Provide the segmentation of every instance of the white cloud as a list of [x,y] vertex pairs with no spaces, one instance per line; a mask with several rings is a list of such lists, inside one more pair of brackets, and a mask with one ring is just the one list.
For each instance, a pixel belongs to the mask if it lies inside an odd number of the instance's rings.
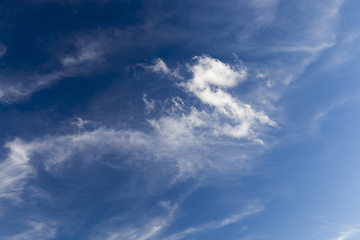
[[[187,66],[194,76],[186,82],[179,84],[184,87],[191,93],[198,97],[201,102],[214,108],[216,112],[227,119],[226,123],[220,124],[219,122],[215,123],[213,131],[219,135],[224,135],[236,138],[242,138],[253,139],[257,136],[253,129],[258,124],[276,127],[278,125],[263,112],[254,110],[250,104],[245,104],[226,91],[226,89],[234,87],[240,82],[245,80],[247,73],[245,68],[234,68],[229,65],[218,60],[207,56],[195,57],[196,64]],[[205,113],[200,114],[193,108],[189,117],[200,124],[205,125],[205,121],[200,118],[210,115]],[[171,72],[163,61],[159,60],[162,66],[155,69],[166,69],[161,71]],[[153,71],[158,72],[157,70],[152,69]],[[213,117],[212,121],[216,120]]]
[[159,58],[160,59],[156,59],[154,65],[148,67],[148,68],[157,73],[158,73],[162,72],[166,74],[170,74],[171,72],[167,66],[163,61],[163,60]]
[[79,129],[84,129],[84,126],[90,124],[94,123],[93,122],[88,120],[84,120],[81,118],[76,117],[76,120],[78,121],[73,122],[72,125],[76,125]]
[[154,60],[154,64],[149,66],[147,65],[139,64],[139,66],[141,66],[147,69],[156,73],[162,73],[179,79],[183,79],[181,75],[179,75],[179,69],[171,70],[168,68],[166,64],[162,59],[159,58]]
[[195,92],[205,89],[211,86],[214,86],[224,88],[228,88],[236,86],[239,82],[244,80],[246,76],[246,69],[240,69],[236,70],[229,65],[218,60],[207,56],[202,56],[193,58],[197,61],[195,65],[188,67],[193,74],[193,78],[187,82],[187,86],[190,91]]

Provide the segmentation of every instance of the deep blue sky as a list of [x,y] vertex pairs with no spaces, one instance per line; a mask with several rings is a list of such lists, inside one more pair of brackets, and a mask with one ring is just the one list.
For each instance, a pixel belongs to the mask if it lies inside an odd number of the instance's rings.
[[25,0],[0,2],[0,182],[0,239],[149,240],[305,240],[354,240],[360,238],[360,197],[358,184],[360,180],[360,107],[359,55],[360,49],[360,2],[353,0],[201,0],[196,1],[180,0],[90,0]]

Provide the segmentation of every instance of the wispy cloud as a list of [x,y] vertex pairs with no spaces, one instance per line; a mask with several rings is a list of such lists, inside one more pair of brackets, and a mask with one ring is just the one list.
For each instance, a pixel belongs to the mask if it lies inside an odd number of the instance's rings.
[[164,229],[168,227],[173,220],[174,219],[174,215],[177,209],[177,203],[173,206],[168,208],[168,213],[164,216],[153,218],[147,219],[146,223],[141,226],[137,227],[132,226],[116,227],[103,226],[104,229],[101,229],[99,234],[92,239],[121,240],[145,240],[157,238],[157,237]]
[[338,237],[333,238],[330,240],[344,240],[351,239],[357,235],[360,231],[360,229],[352,227],[347,230],[340,233]]
[[[30,72],[21,74],[11,73],[0,73],[1,80],[0,83],[0,102],[10,104],[27,98],[36,92],[52,86],[54,84],[69,77],[79,76],[93,71],[98,68],[103,60],[103,51],[106,50],[102,45],[102,40],[94,39],[89,39],[80,37],[76,37],[76,43],[77,49],[72,55],[61,56],[59,59],[64,67],[47,74],[42,74]],[[0,45],[0,54],[2,49],[4,55],[7,48]]]
[[4,239],[9,240],[21,240],[25,239],[32,240],[42,240],[53,239],[57,237],[57,229],[56,224],[52,221],[44,221],[30,220],[26,222],[26,224],[28,229],[23,232],[9,237],[5,237]]
[[73,74],[69,72],[63,71],[60,71],[49,74],[43,75],[38,75],[36,74],[28,76],[13,76],[3,75],[0,84],[0,102],[10,104],[25,98],[38,91],[50,86],[56,82],[63,79],[67,77],[73,76]]
[[[340,0],[325,1],[322,0],[318,1],[294,1],[288,2],[280,1],[277,6],[278,10],[274,19],[266,28],[262,33],[263,38],[257,39],[268,39],[265,41],[248,41],[248,39],[243,39],[236,45],[238,50],[237,54],[243,54],[247,56],[255,57],[260,60],[247,63],[248,68],[267,73],[266,77],[261,79],[262,84],[259,84],[259,88],[249,93],[254,98],[260,99],[270,107],[281,97],[289,83],[299,78],[306,70],[308,66],[316,61],[322,53],[336,45],[338,40],[337,37],[339,33],[338,28],[340,16],[340,10],[344,1]],[[289,17],[288,11],[283,9],[291,9],[297,13]],[[276,34],[281,32],[281,37]]]
[[179,240],[189,236],[210,231],[227,226],[227,225],[235,223],[240,221],[247,217],[257,214],[261,213],[264,209],[264,206],[263,206],[259,204],[255,203],[253,204],[249,204],[244,211],[238,214],[235,214],[229,217],[217,222],[211,222],[195,227],[191,227],[181,232],[177,233],[174,234],[164,239],[169,240]]
[[9,155],[4,161],[0,163],[0,198],[10,198],[16,201],[16,202],[20,201],[19,195],[23,189],[27,182],[30,177],[34,176],[35,172],[33,168],[29,163],[30,158],[28,150],[21,140],[16,139],[5,146],[10,149]]
[[127,224],[121,228],[110,226],[114,224],[113,221],[117,222],[117,219],[112,220],[100,226],[99,231],[93,239],[122,240],[142,240],[155,239],[178,240],[191,236],[195,236],[199,234],[215,230],[226,226],[243,220],[246,218],[261,213],[265,207],[255,201],[254,203],[248,204],[243,211],[221,220],[209,222],[195,227],[191,227],[175,234],[171,234],[167,233],[167,229],[175,219],[175,214],[178,210],[178,204],[167,207],[168,213],[162,216],[149,218],[145,217],[146,221],[142,220],[139,226],[135,226]]
[[73,54],[65,56],[61,58],[61,63],[66,67],[79,65],[81,64],[95,62],[100,62],[103,58],[104,51],[106,51],[106,49],[103,45],[103,41],[100,39],[88,39],[81,37],[77,37],[77,43],[76,41],[77,50]]
[[360,96],[359,93],[357,93],[352,95],[337,99],[332,103],[322,107],[322,109],[314,113],[313,116],[298,129],[296,130],[298,131],[296,135],[297,138],[305,137],[306,139],[310,136],[315,136],[313,135],[319,133],[321,129],[321,125],[329,116],[330,115],[339,110],[343,107],[349,104],[351,104],[359,101]]
[[[221,42],[228,37],[228,32],[238,32],[236,41],[232,40],[226,45],[232,47],[231,52],[245,50],[245,54],[251,53],[256,56],[265,54],[268,64],[252,62],[251,66],[269,73],[266,79],[277,83],[286,84],[292,81],[302,73],[310,63],[314,61],[322,51],[331,47],[336,43],[336,28],[339,12],[343,1],[339,0],[327,1],[319,1],[306,3],[300,2],[296,4],[301,6],[297,9],[311,9],[314,14],[304,13],[309,20],[295,19],[297,24],[290,24],[286,18],[276,11],[278,7],[287,3],[274,0],[254,1],[238,3],[237,1],[229,1],[223,6],[219,6],[213,2],[208,6],[225,12],[231,9],[228,21],[228,29],[224,32],[217,29],[207,42]],[[76,76],[90,71],[101,62],[105,62],[107,58],[121,50],[147,46],[157,46],[176,42],[180,39],[199,39],[200,43],[204,37],[204,32],[191,29],[185,32],[173,27],[170,29],[172,33],[169,37],[169,27],[164,20],[168,18],[167,14],[154,16],[150,14],[143,24],[128,27],[124,29],[118,29],[113,27],[85,32],[81,31],[75,34],[76,44],[76,52],[59,56],[64,69],[49,75],[38,75],[31,73],[27,76],[4,76],[4,79],[19,78],[32,79],[31,84],[24,84],[25,80],[14,84],[10,81],[3,81],[1,86],[0,101],[10,103],[25,98],[35,92],[50,86],[60,80],[70,76]],[[257,34],[265,29],[286,32],[286,35],[276,41],[270,41],[265,43],[255,42],[249,37]],[[154,71],[170,73],[176,77],[180,76],[177,71],[170,71],[160,58],[153,67]],[[247,10],[251,12],[249,20],[238,19],[238,12]],[[256,94],[273,96],[277,94],[260,91]],[[196,12],[196,22],[202,19]],[[289,26],[299,26],[298,29],[289,29]],[[227,49],[227,46],[218,46],[219,49]],[[302,4],[309,4],[306,8],[301,8]],[[285,53],[281,56],[279,59],[279,53]],[[155,7],[162,8],[155,3]],[[270,39],[276,40],[271,35]],[[193,46],[198,43],[192,42]],[[300,52],[309,53],[304,55]],[[239,10],[233,13],[235,9]]]
[[2,43],[0,41],[0,57],[4,56],[7,50],[6,46]]

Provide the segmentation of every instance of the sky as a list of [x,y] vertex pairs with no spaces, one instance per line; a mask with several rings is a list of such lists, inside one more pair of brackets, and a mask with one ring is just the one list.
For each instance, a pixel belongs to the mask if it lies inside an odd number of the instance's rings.
[[360,147],[360,81],[358,72],[360,59],[360,2],[356,0],[137,0],[2,0],[0,7],[0,240],[65,240],[353,240],[360,239]]

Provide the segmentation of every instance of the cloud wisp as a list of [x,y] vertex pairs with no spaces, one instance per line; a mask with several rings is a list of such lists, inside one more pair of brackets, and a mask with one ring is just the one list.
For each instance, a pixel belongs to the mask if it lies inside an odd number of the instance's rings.
[[0,84],[0,102],[10,104],[26,98],[34,93],[50,86],[54,83],[67,77],[73,76],[73,74],[69,72],[65,71],[55,72],[50,74],[44,75],[38,75],[36,74],[32,76],[7,76],[3,75]]
[[33,168],[29,163],[30,157],[28,154],[28,149],[23,144],[20,140],[16,140],[5,145],[10,149],[8,156],[4,161],[0,163],[0,198],[10,198],[15,200],[16,202],[21,201],[19,195],[23,189],[27,182],[30,177],[33,177],[35,172]]
[[[120,227],[102,226],[99,230],[100,233],[96,234],[96,236],[92,239],[121,240],[144,240],[153,239],[160,234],[170,225],[174,218],[175,212],[177,211],[178,205],[176,204],[173,206],[169,206],[165,215],[159,217],[146,219],[146,221],[142,220],[143,223],[138,227],[127,225],[129,226]],[[107,224],[111,226],[111,221]]]
[[183,239],[189,236],[210,231],[227,226],[228,225],[238,222],[248,217],[261,213],[265,208],[261,205],[257,203],[252,203],[254,204],[249,204],[243,212],[236,214],[235,214],[220,221],[207,223],[196,227],[191,227],[181,232],[177,233],[165,238],[167,240],[178,240]]
[[25,239],[32,240],[42,240],[53,239],[57,237],[57,229],[56,224],[52,221],[44,221],[32,220],[28,220],[26,223],[28,229],[21,233],[12,236],[6,237],[3,239],[10,240],[21,240]]
[[360,231],[358,228],[355,228],[353,227],[351,228],[346,231],[341,232],[338,237],[333,238],[330,240],[346,240],[351,239],[357,235]]
[[[32,73],[24,74],[10,74],[0,73],[0,102],[7,104],[11,104],[25,99],[34,93],[49,87],[58,82],[67,78],[78,76],[92,72],[100,66],[99,63],[103,61],[103,49],[101,40],[85,40],[80,37],[76,37],[76,43],[77,49],[74,54],[70,55],[62,56],[58,59],[62,65],[59,69],[47,74]],[[3,54],[5,54],[6,49],[4,46]],[[2,46],[0,44],[0,56]]]
[[168,212],[164,216],[146,219],[145,223],[138,227],[132,226],[126,226],[119,229],[110,226],[111,222],[102,227],[98,231],[100,232],[92,239],[121,240],[144,240],[153,239],[176,240],[183,239],[190,236],[194,236],[221,228],[231,224],[239,222],[251,216],[259,214],[266,209],[260,203],[255,202],[245,206],[245,209],[239,213],[230,216],[221,220],[209,222],[195,227],[191,227],[179,232],[172,234],[167,233],[167,229],[175,219],[175,214],[178,209],[178,204],[168,208]]

